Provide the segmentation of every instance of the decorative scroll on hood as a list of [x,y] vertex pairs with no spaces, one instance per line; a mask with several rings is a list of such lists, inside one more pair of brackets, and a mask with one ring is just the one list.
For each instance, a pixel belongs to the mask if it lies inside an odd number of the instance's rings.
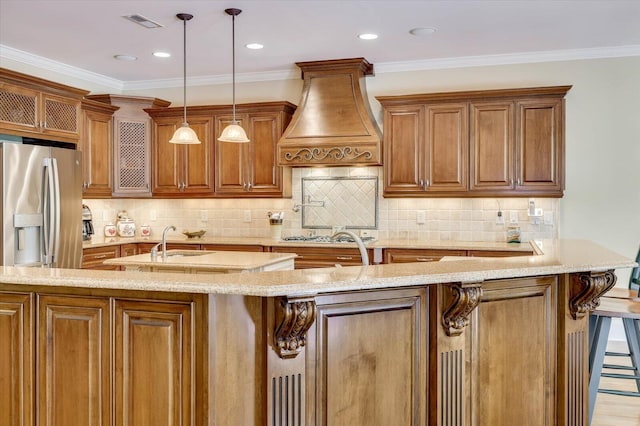
[[363,58],[344,59],[295,63],[301,69],[304,82],[301,100],[291,121],[278,142],[278,154],[279,164],[285,166],[305,166],[324,165],[339,166],[362,165],[381,165],[381,133],[373,115],[367,99],[365,76],[373,74],[373,65]]

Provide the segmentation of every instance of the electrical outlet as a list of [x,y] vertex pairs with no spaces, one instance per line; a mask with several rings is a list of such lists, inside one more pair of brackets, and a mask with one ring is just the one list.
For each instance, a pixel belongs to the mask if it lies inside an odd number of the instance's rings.
[[251,210],[244,210],[244,217],[243,221],[246,223],[251,222],[252,218],[251,214]]
[[150,221],[156,221],[157,219],[157,211],[155,209],[151,209],[150,212]]
[[359,232],[359,236],[362,237],[370,237],[371,235],[371,231],[369,230],[360,230]]
[[419,224],[425,224],[426,220],[426,212],[423,210],[421,210],[416,212],[416,223]]
[[553,212],[551,211],[545,211],[544,213],[544,217],[543,221],[544,225],[553,225]]
[[513,209],[510,213],[509,223],[512,224],[517,224],[518,222],[518,212],[514,210]]
[[498,211],[497,213],[496,220],[496,224],[501,225],[502,225],[505,223],[504,216],[502,211]]
[[208,220],[208,211],[206,210],[200,210],[200,220],[203,222],[207,222]]

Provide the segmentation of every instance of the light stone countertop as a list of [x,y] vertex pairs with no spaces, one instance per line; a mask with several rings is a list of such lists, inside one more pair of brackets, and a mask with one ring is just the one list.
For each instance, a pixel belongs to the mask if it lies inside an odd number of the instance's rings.
[[[536,251],[529,242],[519,243],[451,241],[407,239],[380,239],[364,244],[368,248],[376,249],[393,248],[439,249],[520,251]],[[208,237],[187,239],[182,237],[166,239],[168,243],[196,244],[205,244],[254,245],[282,247],[321,247],[356,248],[355,243],[326,243],[298,241],[288,241],[276,240],[265,237]],[[158,237],[115,237],[109,238],[95,236],[91,240],[83,242],[83,248],[88,248],[135,243],[157,243],[162,240]]]
[[543,240],[538,255],[423,263],[409,263],[253,273],[210,275],[82,270],[0,267],[0,290],[3,284],[33,285],[193,293],[238,294],[268,297],[275,296],[302,296],[322,293],[371,289],[391,288],[452,282],[470,282],[517,277],[548,275],[589,271],[602,271],[636,266],[634,261],[604,248],[595,243],[583,240]]
[[104,260],[104,264],[132,267],[174,268],[196,269],[206,271],[220,271],[239,272],[257,269],[294,259],[297,255],[288,253],[250,252],[230,251],[171,250],[167,250],[168,257],[164,260],[160,251],[154,260],[149,253]]

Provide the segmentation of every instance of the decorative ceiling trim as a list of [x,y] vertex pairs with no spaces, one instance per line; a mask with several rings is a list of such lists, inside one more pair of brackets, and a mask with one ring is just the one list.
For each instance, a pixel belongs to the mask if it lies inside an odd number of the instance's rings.
[[[549,51],[493,55],[474,56],[454,58],[431,59],[416,61],[388,62],[375,64],[377,74],[412,71],[504,65],[549,62],[626,57],[640,56],[640,45],[630,45],[626,46]],[[0,44],[0,60],[7,59],[45,70],[54,72],[107,87],[119,92],[134,90],[177,87],[182,86],[182,78],[129,81],[122,81],[16,49]],[[300,78],[299,71],[293,66],[290,70],[236,74],[236,82],[254,82],[296,79]],[[196,77],[188,78],[187,82],[188,86],[231,84],[231,74],[225,75]]]

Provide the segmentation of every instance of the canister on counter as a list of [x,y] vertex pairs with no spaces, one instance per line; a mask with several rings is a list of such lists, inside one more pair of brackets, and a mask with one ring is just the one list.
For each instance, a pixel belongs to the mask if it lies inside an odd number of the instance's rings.
[[509,226],[507,229],[507,243],[520,243],[521,241],[521,234],[520,227],[518,226]]

